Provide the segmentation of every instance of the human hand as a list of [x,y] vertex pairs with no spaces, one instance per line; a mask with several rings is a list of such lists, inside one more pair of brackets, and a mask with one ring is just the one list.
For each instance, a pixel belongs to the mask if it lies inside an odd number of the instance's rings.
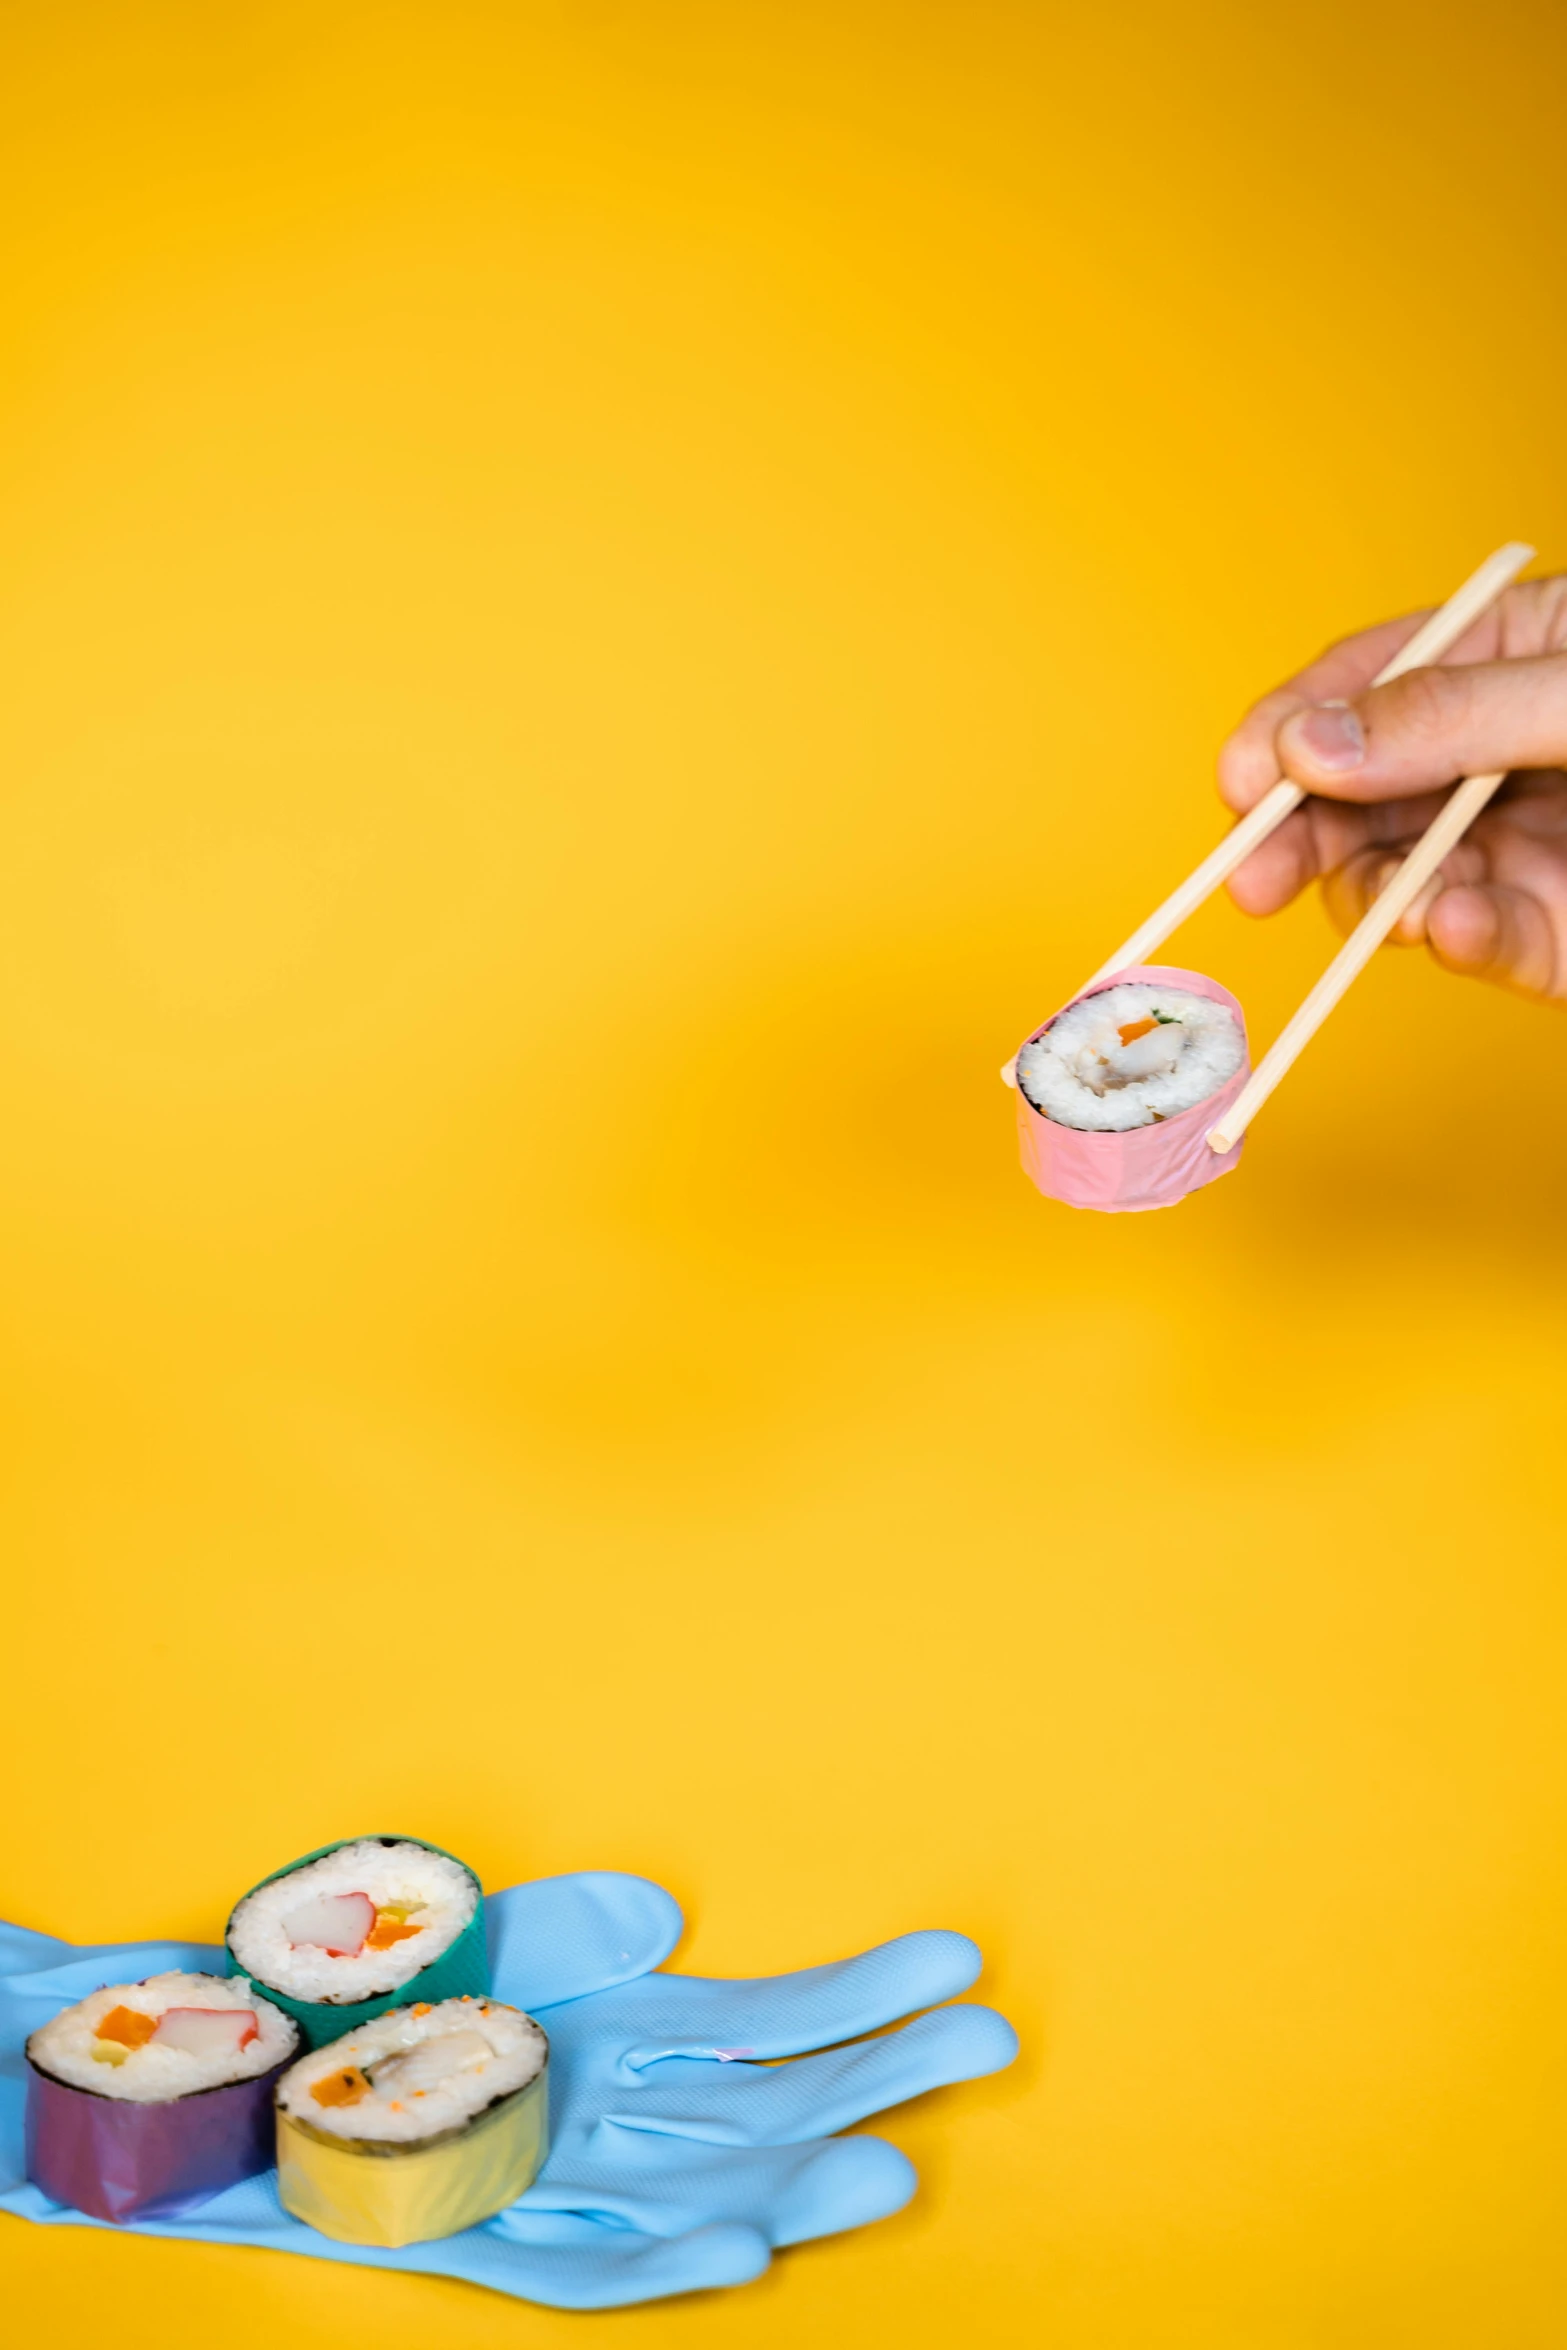
[[1440,807],[1448,785],[1467,775],[1509,770],[1508,780],[1391,935],[1400,943],[1425,943],[1448,970],[1492,980],[1538,1000],[1567,1001],[1567,576],[1513,585],[1441,662],[1376,688],[1369,680],[1413,634],[1424,614],[1382,624],[1343,641],[1253,707],[1220,752],[1218,789],[1231,810],[1244,814],[1285,774],[1312,795],[1237,871],[1229,883],[1232,898],[1248,914],[1277,912],[1317,878],[1336,926],[1351,930]]
[[[890,2104],[1009,2064],[1017,2044],[1005,2020],[985,2007],[941,2007],[876,2040],[859,2037],[966,1988],[978,1973],[979,1951],[957,1933],[916,1933],[840,1963],[768,1980],[717,1981],[654,1973],[683,1931],[679,1907],[659,1888],[635,1877],[591,1872],[520,1886],[487,1899],[494,1994],[535,2014],[550,2037],[551,2154],[532,2189],[496,2218],[454,2237],[396,2251],[334,2243],[281,2212],[273,2172],[246,2181],[176,2221],[133,2223],[141,2232],[265,2246],[329,2259],[450,2275],[557,2308],[602,2308],[751,2279],[767,2267],[774,2247],[861,2225],[901,2208],[916,2184],[906,2157],[880,2139],[832,2135]],[[80,1949],[18,1928],[0,1927],[0,2208],[36,2220],[102,2225],[51,2202],[22,2177],[22,2046],[31,2030],[99,1985],[173,1967],[223,1971],[223,1953],[202,1946],[147,1944]]]

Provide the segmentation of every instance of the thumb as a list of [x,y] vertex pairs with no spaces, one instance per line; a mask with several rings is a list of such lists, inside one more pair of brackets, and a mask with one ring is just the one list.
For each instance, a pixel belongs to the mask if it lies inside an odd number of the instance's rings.
[[1421,669],[1343,702],[1323,702],[1291,713],[1277,729],[1275,745],[1282,772],[1315,794],[1362,803],[1408,797],[1476,773],[1567,765],[1567,653],[1533,658]]

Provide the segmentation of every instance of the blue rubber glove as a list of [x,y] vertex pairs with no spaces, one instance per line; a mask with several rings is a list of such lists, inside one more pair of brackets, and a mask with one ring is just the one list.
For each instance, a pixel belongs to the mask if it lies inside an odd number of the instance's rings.
[[[516,1887],[488,1900],[494,1995],[536,2014],[551,2038],[551,2154],[532,2189],[496,2218],[451,2238],[392,2251],[334,2243],[281,2212],[273,2173],[244,2182],[175,2222],[131,2223],[145,2233],[271,2247],[329,2259],[453,2276],[556,2308],[602,2308],[749,2280],[766,2269],[774,2247],[857,2226],[900,2209],[916,2185],[908,2160],[883,2140],[832,2135],[881,2108],[1008,2064],[1017,2050],[1011,2026],[985,2007],[943,2007],[878,2040],[839,2046],[966,1989],[980,1968],[976,1946],[953,1932],[917,1932],[850,1960],[768,1980],[714,1981],[654,1973],[682,1933],[680,1909],[664,1891],[637,1877],[590,1872]],[[0,1925],[0,2209],[39,2221],[105,2225],[52,2202],[23,2177],[24,2042],[31,2031],[93,1989],[172,1968],[223,1972],[223,1952],[203,1945],[151,1943],[85,1948]]]

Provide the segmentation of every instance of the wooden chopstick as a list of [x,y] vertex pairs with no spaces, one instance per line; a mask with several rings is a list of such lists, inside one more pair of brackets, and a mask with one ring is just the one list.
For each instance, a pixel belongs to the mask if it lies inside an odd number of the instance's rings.
[[1505,779],[1503,771],[1461,782],[1260,1062],[1242,1092],[1206,1138],[1211,1150],[1221,1155],[1234,1148],[1255,1115],[1450,852]]
[[[1140,964],[1207,899],[1307,796],[1302,786],[1282,778],[1122,945],[1076,992],[1082,996],[1116,971]],[[1371,680],[1377,686],[1439,659],[1496,600],[1537,551],[1522,542],[1510,542],[1495,550]],[[1016,1056],[1000,1070],[1005,1084],[1016,1084]]]

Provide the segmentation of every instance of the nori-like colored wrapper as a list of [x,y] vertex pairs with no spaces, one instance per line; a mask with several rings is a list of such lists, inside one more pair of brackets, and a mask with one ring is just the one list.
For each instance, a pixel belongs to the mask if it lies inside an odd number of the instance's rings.
[[419,1973],[394,1989],[356,2002],[303,2001],[241,1968],[227,1939],[232,1930],[232,1914],[226,1931],[227,1970],[253,1982],[258,1992],[298,2024],[307,2050],[317,2048],[352,2032],[393,2007],[426,2000],[432,2004],[465,1994],[482,1997],[491,1991],[483,1895],[477,1875],[459,1857],[419,1837],[378,1835],[342,1838],[306,1854],[260,1880],[256,1890],[350,1844],[375,1841],[416,1845],[455,1862],[471,1877],[478,1895],[474,1914],[457,1938]]
[[275,2158],[274,2089],[294,2052],[264,2073],[157,2103],[115,2099],[62,2082],[29,2059],[25,2128],[27,2176],[52,2199],[107,2222],[176,2217],[247,2177],[269,2170]]

